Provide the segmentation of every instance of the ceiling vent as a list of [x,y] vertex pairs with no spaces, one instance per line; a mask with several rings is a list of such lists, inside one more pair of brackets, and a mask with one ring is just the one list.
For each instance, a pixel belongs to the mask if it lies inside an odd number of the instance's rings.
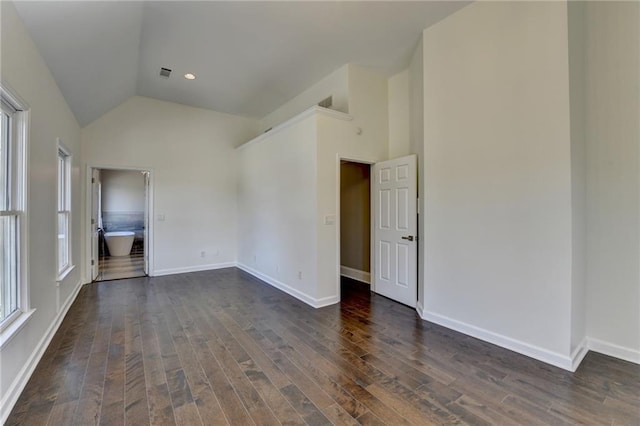
[[165,78],[169,78],[171,74],[172,70],[167,68],[161,68],[159,73],[161,77]]
[[319,102],[318,105],[319,106],[325,108],[330,108],[332,105],[332,96],[330,96],[325,99]]

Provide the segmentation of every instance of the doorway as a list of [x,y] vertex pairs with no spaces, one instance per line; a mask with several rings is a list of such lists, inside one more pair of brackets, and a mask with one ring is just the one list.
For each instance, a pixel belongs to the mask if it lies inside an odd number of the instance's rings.
[[369,286],[371,282],[371,190],[370,165],[341,159],[340,164],[340,269],[341,282],[346,278]]
[[143,169],[130,169],[99,167],[91,167],[88,174],[90,178],[89,187],[88,207],[90,211],[89,262],[88,268],[90,281],[104,281],[145,276],[149,274],[150,244],[151,234],[149,224],[151,197],[150,185],[151,181],[151,171]]
[[344,159],[340,159],[339,188],[340,219],[339,236],[339,267],[340,283],[366,285],[371,291],[411,307],[416,308],[418,299],[417,278],[418,269],[417,198],[417,158],[414,154],[375,163],[363,163]]

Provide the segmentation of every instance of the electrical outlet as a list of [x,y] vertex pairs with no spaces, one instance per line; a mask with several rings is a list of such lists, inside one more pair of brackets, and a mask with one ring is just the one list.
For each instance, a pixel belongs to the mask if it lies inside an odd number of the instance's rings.
[[302,280],[302,271],[298,271],[298,279],[301,280]]
[[200,252],[200,256],[201,258],[205,258],[206,256],[206,250],[205,252],[204,250]]
[[253,255],[253,262],[256,263],[256,255]]

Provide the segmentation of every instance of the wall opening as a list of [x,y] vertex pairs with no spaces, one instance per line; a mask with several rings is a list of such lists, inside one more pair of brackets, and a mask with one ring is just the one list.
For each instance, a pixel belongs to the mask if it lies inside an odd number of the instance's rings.
[[91,172],[92,180],[91,215],[92,221],[91,252],[92,270],[91,275],[92,281],[103,281],[144,276],[148,274],[148,229],[149,171],[133,169],[116,169],[94,168]]
[[340,275],[368,284],[371,282],[371,197],[370,165],[366,164],[342,160],[340,164]]

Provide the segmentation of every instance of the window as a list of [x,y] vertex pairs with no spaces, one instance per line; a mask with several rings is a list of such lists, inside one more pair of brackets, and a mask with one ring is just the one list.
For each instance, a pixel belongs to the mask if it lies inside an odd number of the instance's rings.
[[69,152],[58,139],[58,143],[57,192],[57,229],[58,241],[57,246],[58,268],[58,280],[61,280],[72,267],[71,262],[70,216],[71,204],[71,190],[70,186],[71,172],[71,157]]
[[0,87],[0,104],[1,108],[0,131],[0,313],[0,331],[4,331],[6,327],[27,310],[27,302],[25,280],[26,273],[22,266],[22,260],[26,253],[25,229],[26,215],[26,196],[25,192],[26,172],[26,114],[21,106],[25,104],[18,102],[4,87]]

